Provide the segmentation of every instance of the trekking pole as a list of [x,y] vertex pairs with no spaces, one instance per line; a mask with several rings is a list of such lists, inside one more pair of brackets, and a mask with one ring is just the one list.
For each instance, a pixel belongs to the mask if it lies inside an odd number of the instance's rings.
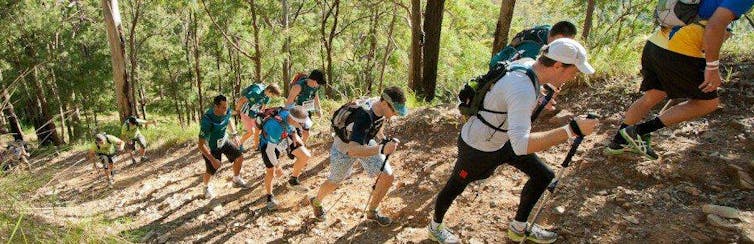
[[[544,87],[546,91],[546,95],[540,103],[532,114],[531,118],[531,122],[533,123],[539,115],[541,112],[547,105],[553,97],[555,93],[555,90],[548,84],[546,84],[542,87]],[[476,190],[475,195],[475,196],[472,200],[474,203],[479,196],[479,190]],[[480,181],[480,183],[476,186],[478,187],[484,184],[484,183],[487,179]]]
[[[364,218],[366,216],[366,212],[369,204],[371,202],[372,196],[373,195],[380,177],[379,173],[372,187],[372,191],[371,191],[368,199],[362,212],[362,215],[358,218],[360,219]],[[380,170],[380,172],[384,171],[385,166],[387,162],[387,161],[392,154],[393,153],[386,155],[385,158],[382,163]],[[390,138],[392,139],[384,139],[381,144],[385,144],[388,142],[392,141],[397,143],[399,139],[395,138]],[[354,231],[358,231],[358,229],[363,221],[360,221],[353,229]],[[348,242],[351,244],[352,240]]]
[[541,112],[547,105],[555,94],[555,90],[548,83],[543,86],[546,90],[546,94],[541,103],[537,106],[536,110],[532,113],[531,120],[533,122],[534,122]]
[[[372,187],[372,191],[370,193],[368,200],[365,205],[361,218],[363,218],[364,217],[373,194],[376,189],[376,187],[380,178],[378,173],[378,175]],[[392,154],[392,153],[385,156],[385,160],[383,161],[379,172],[383,172],[388,159]],[[393,138],[389,139],[385,139],[382,144],[384,145],[388,142],[392,141],[397,143],[399,139]]]
[[659,112],[658,114],[662,114],[663,113],[668,109],[682,102],[683,101],[679,101],[679,99],[669,99]]
[[[585,135],[578,131],[578,137],[574,141],[561,165],[563,169],[558,172],[556,176],[551,182],[546,189],[550,192],[544,192],[545,195],[539,198],[542,200],[535,213],[532,220],[532,223],[527,225],[524,236],[520,242],[521,244],[525,243],[530,234],[534,224],[538,221],[539,215],[548,199],[554,192],[556,188],[558,183],[566,169],[569,165],[572,158],[576,153],[578,148],[583,140]],[[592,119],[598,118],[598,116],[591,113],[587,115],[587,118]]]

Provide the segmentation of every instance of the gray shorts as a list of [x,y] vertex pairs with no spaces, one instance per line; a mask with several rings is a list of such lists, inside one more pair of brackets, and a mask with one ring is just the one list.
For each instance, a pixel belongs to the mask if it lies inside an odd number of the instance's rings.
[[334,183],[338,183],[344,180],[351,174],[354,163],[357,161],[361,162],[362,167],[370,177],[376,177],[379,173],[384,161],[385,163],[384,172],[389,175],[392,175],[392,170],[390,164],[385,161],[385,155],[380,154],[368,157],[360,158],[351,157],[337,149],[337,147],[333,145],[330,151],[330,170],[328,180]]

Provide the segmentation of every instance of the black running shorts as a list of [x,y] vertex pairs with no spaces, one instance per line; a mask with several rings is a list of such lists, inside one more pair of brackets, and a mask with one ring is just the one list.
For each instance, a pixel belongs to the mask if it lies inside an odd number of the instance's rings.
[[670,99],[680,98],[684,98],[704,100],[710,100],[718,97],[717,91],[706,93],[697,87],[702,84],[704,80],[704,71],[706,64],[705,59],[701,58],[687,56],[662,48],[651,42],[647,41],[643,50],[641,59],[643,80],[640,87],[640,91],[657,90],[664,91]]
[[[222,155],[225,155],[230,162],[234,162],[237,158],[243,156],[240,150],[232,141],[227,141],[223,146],[215,150],[212,150],[211,153],[214,158],[222,162]],[[217,170],[218,169],[214,168],[211,162],[207,157],[202,154],[205,164],[206,168],[206,172],[214,175]]]

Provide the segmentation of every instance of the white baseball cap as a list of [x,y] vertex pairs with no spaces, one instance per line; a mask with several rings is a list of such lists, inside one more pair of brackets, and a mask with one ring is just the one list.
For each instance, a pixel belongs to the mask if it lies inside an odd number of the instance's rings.
[[559,38],[542,48],[544,56],[559,62],[566,64],[574,64],[581,72],[589,75],[594,73],[595,69],[588,63],[586,49],[578,42],[569,38]]
[[310,129],[313,124],[313,122],[309,117],[308,115],[302,118],[298,118],[291,113],[289,115],[292,119],[298,123],[300,123],[303,129]]

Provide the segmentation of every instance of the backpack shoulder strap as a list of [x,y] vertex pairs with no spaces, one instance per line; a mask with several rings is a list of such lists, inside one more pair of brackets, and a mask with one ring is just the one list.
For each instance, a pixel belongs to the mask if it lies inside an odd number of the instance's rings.
[[531,68],[526,67],[518,65],[514,65],[509,68],[510,71],[523,71],[527,76],[531,82],[533,86],[535,91],[535,95],[539,93],[539,90],[538,81],[534,72]]

